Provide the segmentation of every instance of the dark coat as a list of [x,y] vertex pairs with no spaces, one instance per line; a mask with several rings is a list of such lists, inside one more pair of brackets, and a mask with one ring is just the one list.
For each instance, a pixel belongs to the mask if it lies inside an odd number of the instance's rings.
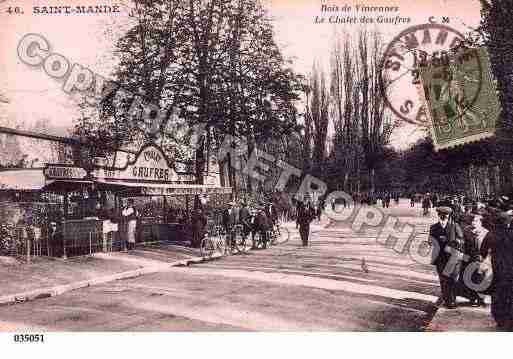
[[271,230],[272,226],[272,222],[264,211],[258,211],[260,212],[256,214],[254,221],[254,229],[257,231],[267,231]]
[[493,278],[493,285],[494,291],[492,295],[492,304],[491,311],[493,316],[498,323],[502,323],[506,321],[513,321],[513,229],[506,225],[498,223],[492,236],[487,236],[483,243],[482,253],[485,254],[486,251],[490,250],[492,256]]
[[242,207],[239,212],[239,223],[243,225],[246,228],[251,228],[252,226],[252,216],[248,208],[246,207]]
[[299,207],[298,209],[297,220],[296,220],[298,225],[301,226],[306,226],[310,224],[315,217],[315,211],[309,207]]
[[422,207],[425,208],[431,208],[431,200],[427,197],[425,197],[422,202]]
[[[451,257],[451,253],[446,253],[446,248],[450,248],[463,251],[463,232],[458,224],[453,222],[449,221],[444,229],[439,222],[431,226],[429,234],[431,240],[438,242],[439,249],[438,256],[433,260],[432,264],[436,266],[438,273],[443,273],[445,268]],[[452,272],[449,275],[455,279],[459,276],[460,265],[456,265]]]
[[276,222],[278,218],[278,213],[274,204],[271,204],[266,207],[266,215],[274,222]]
[[239,212],[237,208],[233,208],[230,213],[229,209],[224,210],[222,218],[223,224],[225,228],[234,226],[238,223],[239,217],[238,212]]

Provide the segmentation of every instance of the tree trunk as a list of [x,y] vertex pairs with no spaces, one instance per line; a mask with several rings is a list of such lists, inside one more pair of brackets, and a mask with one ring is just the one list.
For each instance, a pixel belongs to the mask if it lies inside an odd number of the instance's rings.
[[374,194],[375,190],[375,168],[370,168],[369,171],[370,193],[373,194]]
[[[248,136],[247,140],[248,158],[248,162],[251,157],[251,155],[255,147],[254,139],[249,136]],[[251,175],[249,172],[247,175],[247,189],[248,193],[251,193],[252,191],[252,180]]]

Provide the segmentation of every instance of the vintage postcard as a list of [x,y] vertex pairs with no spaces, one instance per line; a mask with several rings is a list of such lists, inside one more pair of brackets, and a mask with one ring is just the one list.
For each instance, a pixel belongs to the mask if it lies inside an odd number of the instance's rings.
[[513,215],[512,68],[511,6],[488,0],[331,0],[0,0],[0,329],[9,343],[46,343],[55,332],[394,332],[512,331],[513,327]]

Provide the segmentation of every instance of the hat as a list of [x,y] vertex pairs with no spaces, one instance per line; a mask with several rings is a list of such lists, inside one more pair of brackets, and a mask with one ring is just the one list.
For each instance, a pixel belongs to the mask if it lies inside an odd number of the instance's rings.
[[452,213],[452,209],[450,207],[444,206],[440,206],[442,207],[439,207],[435,210],[440,214],[444,214],[448,215]]
[[498,216],[499,223],[506,224],[506,225],[511,223],[513,216],[512,218],[512,214],[510,214],[507,212],[500,212]]
[[476,204],[476,201],[474,201],[468,198],[465,198],[464,201],[463,205],[466,206],[471,206]]
[[228,205],[234,205],[232,206],[236,205],[236,202],[235,201],[232,201],[228,202]]
[[489,212],[487,211],[483,208],[475,208],[471,213],[472,216],[481,216],[483,217],[489,215]]

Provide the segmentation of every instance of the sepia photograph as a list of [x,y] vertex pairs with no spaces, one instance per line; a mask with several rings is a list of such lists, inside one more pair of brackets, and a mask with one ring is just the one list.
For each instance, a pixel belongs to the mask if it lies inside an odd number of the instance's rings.
[[69,332],[84,341],[132,341],[156,340],[163,334],[177,342],[179,333],[186,334],[191,347],[204,333],[236,335],[218,338],[217,346],[238,341],[236,334],[251,332],[248,343],[280,338],[296,343],[318,332],[338,342],[384,332],[413,332],[418,343],[439,333],[486,332],[513,332],[513,0],[482,0],[128,0],[0,0],[0,335],[7,345],[44,347],[48,341],[64,341]]

